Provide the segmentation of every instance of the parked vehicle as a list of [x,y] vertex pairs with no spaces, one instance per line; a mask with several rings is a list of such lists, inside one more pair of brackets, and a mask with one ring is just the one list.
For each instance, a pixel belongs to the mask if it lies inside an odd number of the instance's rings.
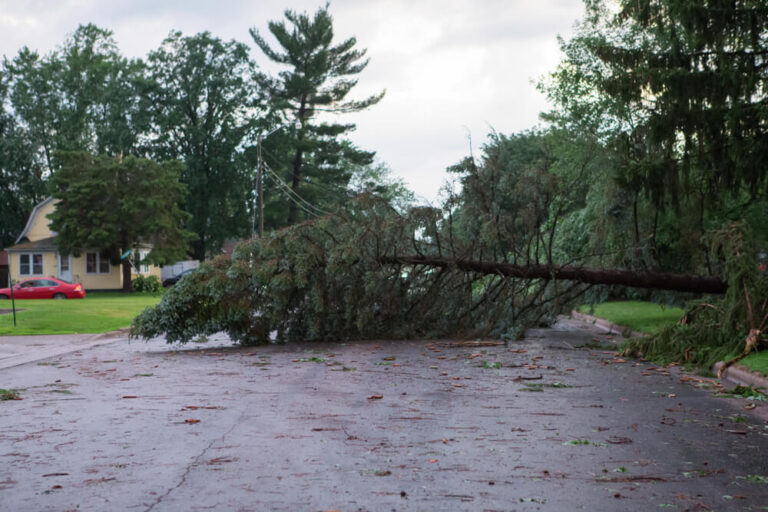
[[[66,299],[85,298],[86,292],[80,283],[70,283],[59,279],[51,278],[34,278],[21,281],[13,286],[13,295],[14,299]],[[11,288],[2,288],[0,291],[0,300],[6,300],[11,298]]]
[[179,274],[163,280],[162,284],[165,288],[171,286],[175,284],[184,276],[194,272],[198,269],[194,268],[191,268],[183,271]]

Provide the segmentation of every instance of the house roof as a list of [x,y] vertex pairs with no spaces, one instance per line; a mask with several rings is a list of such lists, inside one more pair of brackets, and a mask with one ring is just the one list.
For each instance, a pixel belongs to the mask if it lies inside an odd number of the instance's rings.
[[15,242],[17,244],[27,236],[33,225],[41,209],[55,199],[52,197],[48,197],[34,207],[29,217],[25,227],[21,234],[17,238]]
[[25,242],[6,248],[6,252],[27,252],[31,251],[50,252],[57,250],[55,243],[57,237],[55,236],[32,242]]

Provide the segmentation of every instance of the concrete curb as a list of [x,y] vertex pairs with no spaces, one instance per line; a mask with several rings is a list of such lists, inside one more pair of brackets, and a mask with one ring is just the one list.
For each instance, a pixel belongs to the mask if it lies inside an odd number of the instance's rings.
[[[753,371],[749,368],[743,365],[736,363],[725,370],[723,374],[723,380],[727,380],[735,384],[745,386],[750,386],[754,388],[761,388],[765,391],[768,391],[768,377],[762,375],[761,373]],[[714,364],[712,370],[716,375],[725,362],[721,361]]]
[[633,337],[643,337],[648,334],[637,331],[633,331],[628,327],[615,324],[605,319],[599,318],[594,316],[581,313],[572,309],[571,314],[572,318],[589,323],[609,332],[618,334],[626,338]]
[[94,335],[97,337],[94,339],[109,339],[119,337],[126,337],[130,331],[130,327],[120,329],[106,332]]

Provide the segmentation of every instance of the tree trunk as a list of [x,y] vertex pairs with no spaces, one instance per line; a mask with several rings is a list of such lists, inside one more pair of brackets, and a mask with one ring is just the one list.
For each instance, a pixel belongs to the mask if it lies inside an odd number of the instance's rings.
[[[304,124],[306,113],[306,98],[302,97],[299,109],[297,113],[297,118],[300,124],[297,140],[296,152],[292,164],[292,174],[291,187],[294,193],[298,196],[298,190],[300,183],[300,178],[302,173],[303,159]],[[297,216],[297,207],[296,200],[289,200],[289,206],[288,225],[292,225],[296,222]]]
[[122,261],[123,290],[124,292],[129,293],[133,291],[131,277],[131,269],[130,256]]
[[452,267],[459,270],[526,279],[543,279],[570,280],[589,284],[620,285],[633,287],[686,292],[722,294],[727,290],[727,283],[720,278],[691,275],[648,272],[638,272],[626,270],[582,268],[581,267],[545,265],[520,265],[504,263],[495,263],[416,256],[395,256],[379,258],[383,264],[422,265],[444,268]]
[[[297,194],[299,186],[302,167],[303,153],[301,149],[297,149],[293,162],[292,169],[293,169],[291,185],[292,190]],[[296,201],[291,199],[289,202],[289,206],[288,225],[292,225],[296,222],[297,216],[297,205]]]

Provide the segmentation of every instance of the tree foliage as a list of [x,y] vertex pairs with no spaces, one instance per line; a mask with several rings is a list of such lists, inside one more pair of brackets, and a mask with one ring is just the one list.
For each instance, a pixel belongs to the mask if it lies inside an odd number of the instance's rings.
[[765,271],[765,258],[754,250],[756,242],[753,231],[748,224],[732,223],[711,234],[712,247],[714,251],[727,255],[725,271],[729,285],[725,297],[720,299],[706,298],[690,303],[683,321],[651,337],[633,340],[627,352],[666,362],[677,361],[710,369],[715,362],[742,357],[757,349],[768,340],[764,332],[768,322],[768,275]]
[[462,177],[462,193],[448,198],[443,208],[413,207],[405,211],[392,206],[388,194],[373,194],[374,188],[347,202],[337,213],[325,215],[240,246],[230,262],[224,256],[169,292],[159,306],[136,319],[133,335],[151,337],[165,332],[168,341],[187,341],[222,329],[242,343],[265,343],[274,330],[281,340],[317,340],[380,337],[492,335],[517,338],[528,326],[546,322],[587,288],[579,283],[560,283],[544,278],[515,279],[455,265],[436,267],[396,258],[406,254],[447,260],[506,261],[528,264],[567,263],[556,249],[561,223],[581,190],[553,173],[552,159],[546,158],[543,135],[525,134],[512,137],[493,137],[485,148],[486,157],[477,165],[469,159],[453,170]]
[[559,127],[591,134],[604,147],[609,164],[607,176],[591,188],[607,191],[603,204],[610,220],[604,232],[624,261],[635,267],[697,272],[725,276],[730,284],[725,299],[708,299],[693,305],[685,323],[635,345],[644,355],[705,365],[764,338],[749,335],[753,326],[761,324],[758,311],[765,300],[764,275],[758,272],[758,255],[764,254],[768,238],[767,203],[768,177],[763,165],[768,147],[768,7],[761,1],[708,2],[663,0],[621,1],[614,5],[598,0],[586,2],[587,14],[573,39],[560,42],[565,58],[550,80],[541,85],[557,106],[547,117]]
[[58,47],[46,55],[25,47],[4,61],[0,70],[0,169],[0,189],[8,212],[0,222],[2,244],[12,242],[35,203],[41,199],[45,181],[63,166],[58,155],[75,150],[116,157],[133,155],[158,161],[181,160],[185,165],[181,179],[189,191],[183,206],[191,214],[186,227],[198,235],[189,252],[199,260],[217,253],[225,241],[247,237],[254,217],[254,201],[257,137],[280,127],[263,145],[266,174],[266,216],[270,229],[335,209],[347,197],[352,176],[373,164],[373,153],[361,150],[344,137],[355,125],[330,122],[330,114],[358,111],[379,101],[381,94],[357,102],[346,97],[356,83],[354,76],[366,67],[365,51],[356,49],[355,38],[335,42],[328,5],[313,16],[286,11],[286,21],[270,23],[269,31],[278,37],[281,50],[272,51],[256,30],[251,31],[259,48],[289,70],[272,77],[257,71],[247,46],[235,41],[224,41],[205,31],[189,37],[173,31],[144,61],[123,58],[111,31],[93,24],[81,25]]
[[768,233],[763,222],[754,223],[756,212],[765,210],[768,179],[761,162],[766,158],[768,134],[768,10],[762,1],[742,0],[730,3],[662,0],[620,1],[614,10],[604,1],[587,1],[587,16],[580,24],[575,37],[561,44],[565,57],[557,71],[542,86],[558,107],[547,117],[559,126],[593,134],[605,147],[611,159],[609,191],[616,200],[611,208],[627,233],[635,233],[625,241],[625,258],[642,267],[717,273],[721,270],[709,252],[704,235],[720,228],[724,221],[748,220],[764,239]]
[[43,179],[43,169],[34,157],[35,152],[29,141],[26,131],[12,114],[6,110],[7,88],[4,75],[0,71],[0,202],[3,206],[0,218],[0,248],[11,245],[24,227],[30,211],[45,196],[45,185]]
[[[277,41],[280,49],[274,49],[255,28],[250,31],[253,40],[268,59],[286,68],[274,77],[259,71],[255,80],[268,96],[271,107],[282,115],[285,123],[291,125],[283,130],[288,136],[281,145],[273,145],[273,153],[286,149],[290,164],[278,167],[295,194],[304,195],[313,203],[318,199],[327,204],[329,195],[337,194],[345,188],[351,177],[350,166],[368,165],[373,161],[373,153],[360,150],[341,137],[356,127],[352,124],[327,123],[328,114],[350,113],[365,109],[379,102],[385,92],[360,100],[348,100],[347,96],[358,82],[353,78],[367,67],[366,51],[355,48],[357,41],[353,36],[335,45],[332,19],[327,5],[312,15],[285,10],[286,21],[271,21],[267,27]],[[300,218],[300,208],[295,201],[290,201],[285,224],[291,224]]]
[[0,246],[10,245],[23,228],[31,210],[46,194],[46,179],[58,170],[62,163],[57,158],[61,151],[89,151],[112,155],[127,154],[136,150],[144,120],[139,104],[143,73],[142,61],[127,59],[120,55],[111,31],[90,24],[82,25],[57,49],[44,57],[25,46],[13,59],[5,59],[0,74],[0,199],[4,207],[0,225]]
[[151,87],[148,102],[152,123],[150,146],[154,155],[161,160],[178,159],[186,163],[181,177],[189,192],[184,207],[192,215],[188,228],[199,237],[193,244],[193,257],[201,260],[219,250],[226,239],[246,236],[250,226],[249,200],[253,184],[251,171],[242,149],[249,143],[259,116],[253,83],[254,66],[244,44],[233,41],[225,42],[207,32],[185,37],[177,31],[164,40],[160,48],[150,53],[148,63]]
[[[82,152],[61,153],[62,168],[51,178],[54,199],[58,200],[56,209],[51,215],[51,229],[58,234],[56,242],[59,253],[78,255],[89,248],[106,251],[114,265],[120,263],[122,254],[130,250],[136,250],[140,244],[152,244],[152,249],[146,259],[149,263],[166,264],[183,259],[190,234],[181,228],[188,215],[178,207],[187,191],[179,181],[182,165],[179,161],[156,162],[131,156],[124,159],[105,156],[95,156]],[[124,290],[131,291],[130,260],[122,259]]]
[[51,172],[57,169],[56,155],[58,151],[88,151],[113,155],[133,153],[136,148],[144,119],[140,113],[139,102],[143,73],[143,63],[121,57],[111,31],[89,24],[81,25],[57,50],[44,57],[24,46],[13,60],[6,60],[5,64],[11,87],[10,102],[15,113],[28,131],[32,144],[40,149],[47,170]]
[[[423,254],[456,255],[459,251],[443,228],[443,212],[433,208],[415,208],[403,216],[379,198],[364,195],[349,203],[343,212],[303,222],[240,245],[231,259],[221,256],[175,285],[155,308],[147,310],[134,321],[131,335],[148,338],[164,333],[168,342],[186,342],[211,333],[225,331],[235,340],[245,344],[268,343],[273,332],[278,340],[333,340],[380,337],[396,338],[457,335],[476,336],[487,334],[509,337],[518,336],[525,325],[538,322],[551,312],[552,295],[548,285],[527,280],[515,281],[478,272],[467,272],[405,264],[384,264],[381,257],[415,251]],[[569,291],[563,288],[558,295],[561,301],[567,301]],[[578,289],[576,285],[569,288],[572,294]]]

